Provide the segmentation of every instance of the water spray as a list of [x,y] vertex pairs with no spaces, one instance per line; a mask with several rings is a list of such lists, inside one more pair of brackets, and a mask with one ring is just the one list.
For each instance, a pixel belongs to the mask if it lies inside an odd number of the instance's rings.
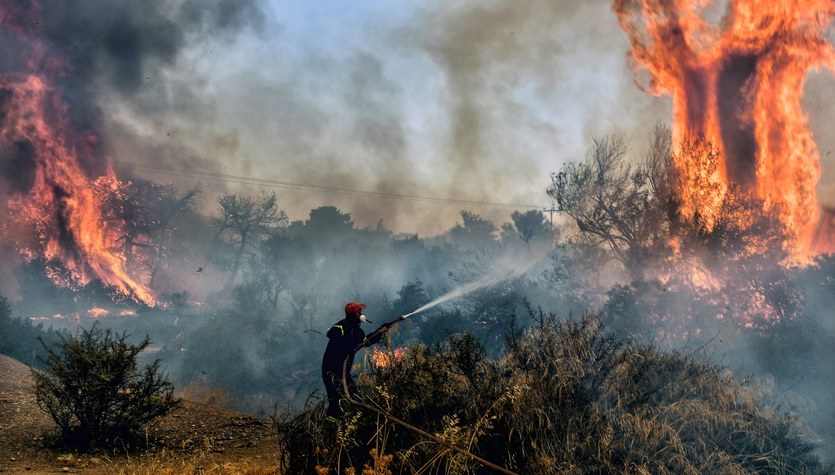
[[362,407],[385,417],[389,420],[445,447],[475,460],[484,466],[507,475],[519,475],[514,472],[491,462],[467,450],[437,436],[429,433],[404,421],[381,409],[358,399],[351,395],[347,382],[348,362],[350,356],[364,347],[370,346],[373,338],[387,331],[395,325],[413,316],[453,299],[522,275],[526,273],[544,258],[548,253],[540,255],[535,255],[521,266],[514,266],[509,269],[498,269],[484,278],[453,290],[408,313],[382,325],[366,337],[366,339],[354,348],[351,354],[346,356],[342,368],[342,377],[343,395],[349,403]]
[[525,274],[548,255],[546,254],[536,254],[520,266],[514,266],[508,269],[503,267],[498,269],[481,279],[455,289],[406,314],[402,315],[396,319],[386,323],[377,329],[368,336],[368,340],[375,335],[389,330],[391,327],[412,316],[423,312],[448,301],[468,294],[473,292]]

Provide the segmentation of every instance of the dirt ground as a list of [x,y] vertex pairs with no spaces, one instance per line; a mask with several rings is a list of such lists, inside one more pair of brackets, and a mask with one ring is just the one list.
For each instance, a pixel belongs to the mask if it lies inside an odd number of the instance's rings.
[[249,473],[255,474],[278,473],[278,460],[276,440],[271,421],[183,400],[180,407],[160,420],[156,426],[149,429],[143,450],[127,453],[123,450],[89,455],[64,452],[54,448],[48,442],[55,430],[55,424],[37,405],[32,387],[30,367],[0,354],[0,472],[18,474],[89,473]]

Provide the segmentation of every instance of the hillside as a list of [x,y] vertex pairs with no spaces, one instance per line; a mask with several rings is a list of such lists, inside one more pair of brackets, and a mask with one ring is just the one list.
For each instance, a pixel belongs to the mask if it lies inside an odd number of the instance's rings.
[[50,418],[37,407],[31,384],[30,368],[14,359],[0,354],[0,472],[44,474],[55,473],[231,473],[274,474],[278,465],[275,440],[269,420],[236,413],[185,400],[179,408],[162,419],[157,426],[149,430],[147,451],[141,454],[103,453],[92,455],[79,455],[62,452],[49,446],[49,435],[54,427]]

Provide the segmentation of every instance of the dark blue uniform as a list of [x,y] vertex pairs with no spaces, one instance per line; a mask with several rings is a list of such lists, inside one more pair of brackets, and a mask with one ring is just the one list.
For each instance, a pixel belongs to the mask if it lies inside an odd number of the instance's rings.
[[344,362],[347,356],[346,380],[351,396],[356,392],[355,384],[350,372],[354,359],[354,349],[364,341],[365,333],[360,327],[359,317],[349,316],[333,325],[326,334],[329,340],[322,362],[322,374],[329,403],[327,411],[327,416],[341,417],[342,411],[339,402],[344,396],[344,391],[342,383],[342,371]]

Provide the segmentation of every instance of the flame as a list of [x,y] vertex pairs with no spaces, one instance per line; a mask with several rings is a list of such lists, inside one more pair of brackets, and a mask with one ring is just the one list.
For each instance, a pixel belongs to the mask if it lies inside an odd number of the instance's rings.
[[835,208],[823,207],[820,223],[812,245],[816,248],[828,253],[835,253]]
[[373,365],[378,368],[386,367],[390,366],[396,362],[401,361],[405,356],[406,352],[406,348],[399,348],[382,350],[378,348],[374,348],[371,352],[369,356]]
[[835,17],[835,3],[830,0],[732,0],[717,27],[706,19],[715,6],[712,0],[615,0],[613,8],[631,41],[634,66],[649,73],[649,82],[643,89],[652,95],[671,95],[673,102],[673,135],[677,168],[683,177],[679,185],[684,218],[693,218],[697,213],[710,229],[724,195],[731,187],[737,187],[782,210],[782,218],[789,232],[796,236],[794,257],[803,257],[820,250],[815,239],[821,213],[815,189],[820,175],[820,157],[800,101],[809,72],[824,67],[835,71],[835,49],[825,33]]
[[95,136],[73,133],[70,123],[68,107],[52,84],[51,78],[60,76],[68,66],[59,58],[49,57],[43,44],[28,28],[36,24],[40,7],[34,0],[29,10],[24,9],[21,2],[3,2],[0,6],[0,26],[27,45],[27,72],[0,74],[0,146],[9,147],[25,144],[30,148],[34,167],[34,179],[30,189],[11,198],[8,206],[21,222],[35,231],[34,241],[20,245],[22,254],[28,259],[43,258],[48,264],[60,263],[61,273],[51,266],[50,276],[57,284],[66,286],[76,283],[84,285],[96,279],[141,303],[152,306],[155,300],[147,288],[128,274],[124,256],[115,251],[116,224],[106,222],[103,216],[101,199],[94,192],[95,186],[103,183],[112,187],[119,185],[108,160],[99,176],[91,176],[95,158],[92,150],[96,140]]

